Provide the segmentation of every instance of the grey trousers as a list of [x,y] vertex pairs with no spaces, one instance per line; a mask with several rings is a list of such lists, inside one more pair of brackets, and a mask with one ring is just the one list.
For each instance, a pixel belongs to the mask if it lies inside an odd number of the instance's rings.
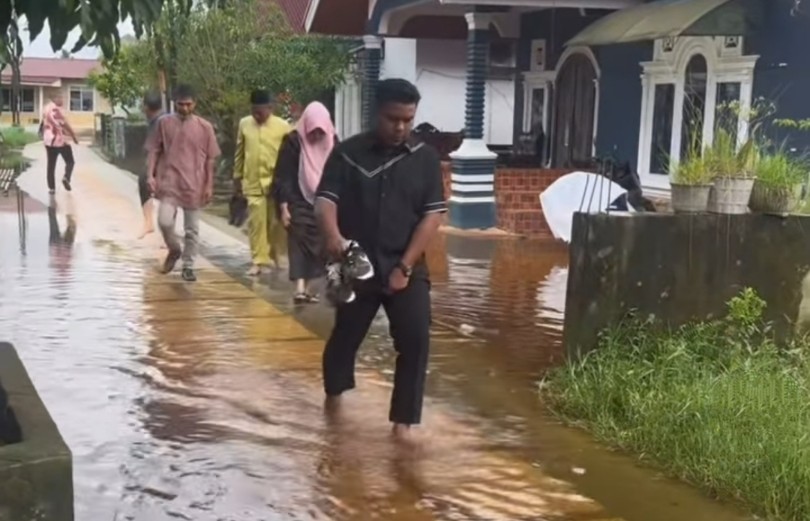
[[158,213],[158,224],[168,250],[175,252],[182,251],[182,268],[193,268],[195,259],[198,253],[199,243],[199,225],[201,209],[183,209],[184,215],[184,244],[182,244],[175,232],[177,213],[179,209],[176,205],[165,201],[161,201]]

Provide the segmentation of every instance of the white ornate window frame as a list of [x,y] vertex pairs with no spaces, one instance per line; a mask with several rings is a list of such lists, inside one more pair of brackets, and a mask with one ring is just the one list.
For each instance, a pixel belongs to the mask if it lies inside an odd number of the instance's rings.
[[[585,56],[593,65],[596,76],[594,83],[595,93],[594,107],[593,154],[595,154],[598,129],[598,122],[600,103],[600,90],[601,68],[595,55],[590,47],[568,47],[560,56],[556,64],[556,68],[552,70],[536,71],[530,71],[522,73],[523,85],[523,105],[522,128],[524,132],[531,132],[531,114],[534,90],[544,89],[544,104],[543,127],[550,139],[553,131],[550,127],[554,119],[556,92],[554,94],[554,99],[549,95],[555,85],[558,73],[567,60],[574,55],[580,54]],[[532,49],[537,41],[532,41]]]
[[743,55],[743,37],[730,37],[682,37],[657,40],[654,45],[654,61],[640,63],[643,70],[641,77],[642,94],[637,171],[644,187],[668,191],[670,186],[670,178],[662,173],[650,172],[652,136],[654,118],[656,85],[671,84],[675,87],[672,123],[672,137],[670,147],[670,158],[677,162],[680,158],[686,68],[693,56],[700,54],[705,58],[707,65],[706,99],[703,132],[704,146],[713,141],[718,83],[740,83],[740,112],[738,138],[740,144],[747,140],[749,130],[747,116],[752,103],[754,69],[759,55]]

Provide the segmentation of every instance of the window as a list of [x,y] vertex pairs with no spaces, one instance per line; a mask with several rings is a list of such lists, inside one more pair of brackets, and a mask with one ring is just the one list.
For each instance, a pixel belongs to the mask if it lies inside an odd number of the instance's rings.
[[690,151],[699,150],[712,143],[717,128],[731,129],[734,134],[732,138],[740,145],[747,139],[749,124],[745,117],[740,117],[751,106],[754,71],[758,56],[743,55],[743,37],[693,37],[689,36],[655,41],[653,61],[642,63],[642,102],[637,169],[645,188],[669,189],[668,177],[670,162],[678,162]]
[[707,61],[701,54],[696,54],[690,59],[685,72],[683,108],[681,135],[681,146],[680,157],[684,159],[688,156],[694,154],[701,155],[703,148],[703,129],[706,115],[707,73]]
[[[22,87],[20,93],[20,97],[16,103],[20,113],[32,113],[36,112],[35,93],[35,89],[31,87]],[[12,108],[12,89],[9,87],[2,87],[2,111],[7,112],[11,112]]]
[[651,145],[650,152],[650,162],[649,171],[659,173],[669,173],[669,159],[672,135],[672,125],[674,106],[675,84],[657,84],[655,88],[655,96]]
[[94,112],[94,91],[92,88],[84,86],[70,86],[70,111],[75,112]]

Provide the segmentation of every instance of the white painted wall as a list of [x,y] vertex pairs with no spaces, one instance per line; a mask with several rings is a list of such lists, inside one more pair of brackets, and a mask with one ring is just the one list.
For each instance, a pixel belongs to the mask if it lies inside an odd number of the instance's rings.
[[[428,122],[443,131],[459,131],[464,127],[466,86],[466,42],[455,40],[419,40],[416,45],[416,84],[423,96],[417,116],[418,123]],[[489,144],[502,145],[511,145],[513,141],[513,124],[515,97],[515,89],[514,80],[488,80],[487,85],[484,133],[484,137]]]
[[[416,84],[422,95],[422,101],[417,113],[416,124],[428,122],[442,131],[457,132],[464,128],[466,84],[466,42],[451,40],[422,40],[387,38],[385,42],[385,53],[381,71],[381,78],[404,78]],[[512,145],[515,96],[514,80],[488,80],[487,91],[484,136],[489,144],[500,145]],[[360,122],[360,92],[356,85],[350,83],[338,89],[337,98],[337,117],[338,129],[342,136],[348,136],[355,132]]]

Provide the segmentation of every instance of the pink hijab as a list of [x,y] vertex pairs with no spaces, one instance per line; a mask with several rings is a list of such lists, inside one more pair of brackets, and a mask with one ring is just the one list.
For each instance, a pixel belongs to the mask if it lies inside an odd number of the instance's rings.
[[[314,204],[315,194],[323,173],[325,163],[334,146],[336,131],[332,122],[330,114],[327,108],[319,102],[313,102],[308,105],[301,115],[296,127],[301,145],[299,172],[299,186],[304,197],[309,203]],[[310,132],[319,129],[325,133],[325,137],[317,142],[312,142],[309,137]]]

